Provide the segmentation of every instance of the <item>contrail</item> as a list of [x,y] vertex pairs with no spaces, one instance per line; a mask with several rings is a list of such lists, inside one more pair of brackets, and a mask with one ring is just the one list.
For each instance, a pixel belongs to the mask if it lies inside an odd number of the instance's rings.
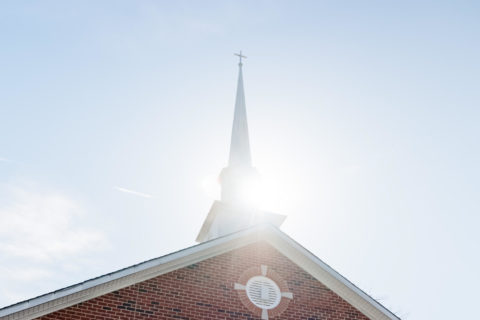
[[149,194],[148,194],[132,190],[131,190],[124,188],[116,186],[113,187],[113,188],[118,191],[135,195],[141,197],[147,198],[151,198],[154,196]]

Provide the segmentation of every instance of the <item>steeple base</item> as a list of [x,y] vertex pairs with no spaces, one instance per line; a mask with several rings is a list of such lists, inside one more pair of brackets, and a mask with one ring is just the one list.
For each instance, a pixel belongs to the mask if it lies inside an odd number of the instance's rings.
[[219,201],[215,201],[212,206],[208,214],[196,239],[197,242],[203,242],[236,232],[252,226],[263,223],[269,223],[279,228],[287,216],[283,215],[246,208],[235,207]]

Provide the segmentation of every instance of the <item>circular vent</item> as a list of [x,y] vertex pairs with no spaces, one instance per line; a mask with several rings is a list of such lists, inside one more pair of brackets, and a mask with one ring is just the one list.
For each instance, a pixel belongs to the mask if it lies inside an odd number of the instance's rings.
[[272,309],[276,307],[280,302],[281,298],[281,293],[279,288],[275,282],[268,278],[263,276],[254,276],[247,281],[246,288],[246,292],[248,297],[253,304],[260,308],[265,309]]

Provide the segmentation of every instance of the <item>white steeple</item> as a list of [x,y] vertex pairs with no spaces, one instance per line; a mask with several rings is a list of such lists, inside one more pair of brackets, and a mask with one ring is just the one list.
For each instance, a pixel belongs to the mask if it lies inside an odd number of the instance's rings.
[[267,212],[263,212],[258,210],[256,201],[259,197],[259,190],[258,186],[260,177],[256,169],[252,167],[244,89],[243,82],[242,65],[242,58],[246,58],[241,52],[237,55],[240,59],[232,132],[229,159],[227,167],[223,169],[220,175],[221,193],[221,201],[215,201],[212,206],[208,215],[197,237],[197,241],[201,242],[219,237],[230,233],[235,232],[259,223],[270,223],[278,227],[284,220],[286,216]]
[[233,205],[251,209],[255,207],[252,195],[252,189],[259,183],[259,174],[252,166],[246,108],[243,82],[242,65],[242,58],[247,58],[240,53],[235,55],[240,57],[238,79],[231,138],[230,152],[228,166],[222,170],[220,175],[221,191],[221,200],[226,203]]
[[251,157],[246,109],[242,70],[243,63],[241,59],[246,57],[242,55],[240,50],[240,54],[236,54],[240,57],[238,80],[233,122],[230,149],[229,166],[251,166]]

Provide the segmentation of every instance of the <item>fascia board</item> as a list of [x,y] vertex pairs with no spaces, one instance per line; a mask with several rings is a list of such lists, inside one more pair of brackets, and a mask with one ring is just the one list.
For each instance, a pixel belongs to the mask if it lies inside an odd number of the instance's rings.
[[277,228],[269,227],[266,240],[280,252],[338,295],[371,319],[391,319],[397,320],[401,319],[391,312],[332,268]]
[[[223,237],[202,243],[192,247],[115,272],[69,287],[16,304],[4,308],[0,310],[0,319],[11,320],[17,320],[21,319],[30,320],[56,311],[97,297],[161,275],[241,247],[259,240],[261,228],[254,227]],[[252,233],[258,233],[258,236],[252,235]]]
[[219,238],[155,259],[94,279],[8,307],[0,310],[0,319],[16,320],[21,319],[32,319],[120,289],[161,275],[261,240],[265,240],[273,246],[284,255],[371,319],[400,319],[329,266],[274,226],[263,224]]

